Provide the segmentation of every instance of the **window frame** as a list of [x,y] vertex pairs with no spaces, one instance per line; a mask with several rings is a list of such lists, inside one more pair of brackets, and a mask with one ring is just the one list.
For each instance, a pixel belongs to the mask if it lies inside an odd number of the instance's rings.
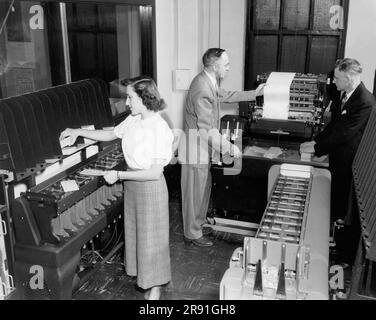
[[258,76],[254,74],[253,66],[255,41],[256,36],[265,36],[269,35],[278,37],[277,56],[277,70],[273,71],[281,71],[282,55],[283,47],[282,47],[284,36],[292,35],[295,36],[303,36],[307,37],[307,52],[305,64],[305,73],[308,73],[311,57],[312,41],[313,37],[334,37],[338,38],[337,59],[344,55],[347,32],[349,0],[340,0],[340,4],[344,10],[344,30],[313,30],[314,18],[315,0],[310,0],[310,5],[308,29],[302,30],[291,30],[283,28],[284,16],[286,5],[286,0],[281,0],[279,23],[278,29],[270,30],[257,29],[256,24],[256,1],[252,0],[247,0],[247,10],[245,52],[245,66],[244,83],[245,91],[256,88],[255,77]]

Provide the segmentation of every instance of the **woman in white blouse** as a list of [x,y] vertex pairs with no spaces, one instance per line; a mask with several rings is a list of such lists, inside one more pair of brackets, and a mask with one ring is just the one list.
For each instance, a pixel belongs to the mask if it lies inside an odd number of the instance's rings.
[[110,185],[121,179],[124,182],[125,260],[126,271],[129,276],[137,276],[137,283],[140,288],[147,290],[145,294],[146,299],[154,300],[159,299],[162,285],[167,284],[171,279],[170,255],[169,246],[169,224],[168,191],[163,173],[164,167],[171,161],[172,153],[173,133],[158,112],[166,106],[158,91],[154,81],[146,76],[120,82],[127,95],[127,103],[130,107],[132,113],[125,120],[112,130],[99,130],[67,129],[62,132],[60,140],[69,138],[72,145],[78,136],[99,141],[110,141],[118,138],[122,139],[122,146],[125,159],[128,167],[127,171],[110,171],[103,177]]

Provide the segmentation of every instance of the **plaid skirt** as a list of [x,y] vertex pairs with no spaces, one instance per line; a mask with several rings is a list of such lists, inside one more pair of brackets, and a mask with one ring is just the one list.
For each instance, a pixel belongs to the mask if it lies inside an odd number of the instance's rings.
[[154,286],[162,285],[168,283],[171,279],[170,253],[169,244],[169,214],[168,191],[164,175],[161,179],[157,181],[137,182],[139,181],[124,181],[124,213],[125,235],[125,261],[126,271],[129,276],[137,276],[137,285],[143,289],[148,289]]

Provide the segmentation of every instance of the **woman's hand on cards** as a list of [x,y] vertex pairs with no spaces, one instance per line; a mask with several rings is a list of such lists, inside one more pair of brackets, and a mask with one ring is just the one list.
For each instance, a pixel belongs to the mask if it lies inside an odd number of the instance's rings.
[[105,181],[109,184],[111,185],[115,183],[119,180],[119,175],[118,171],[112,170],[110,171],[108,171],[104,176]]
[[74,144],[77,139],[78,135],[76,130],[74,129],[67,128],[61,133],[59,139],[62,145],[62,147],[66,146],[70,146]]

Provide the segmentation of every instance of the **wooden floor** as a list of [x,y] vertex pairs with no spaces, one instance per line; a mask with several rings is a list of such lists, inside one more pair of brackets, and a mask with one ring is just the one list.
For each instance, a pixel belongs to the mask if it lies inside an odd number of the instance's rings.
[[[229,260],[234,250],[238,247],[242,246],[242,237],[237,235],[220,232],[215,232],[211,237],[214,241],[214,246],[207,248],[198,247],[191,244],[186,244],[183,240],[183,235],[181,211],[181,204],[179,199],[175,198],[170,201],[170,246],[172,273],[172,280],[163,290],[162,299],[171,300],[219,300],[219,284],[221,279],[229,264]],[[144,299],[143,293],[136,285],[136,279],[126,275],[122,264],[123,254],[118,254],[110,261],[101,267],[97,273],[92,277],[74,294],[73,299],[78,300],[139,300]]]

